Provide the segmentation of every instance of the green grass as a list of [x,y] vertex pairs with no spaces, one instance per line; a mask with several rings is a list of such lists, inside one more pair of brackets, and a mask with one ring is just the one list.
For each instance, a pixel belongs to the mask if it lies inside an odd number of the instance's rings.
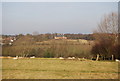
[[118,64],[117,62],[101,61],[89,61],[91,60],[86,61],[72,60],[61,60],[53,58],[39,58],[31,59],[25,58],[27,59],[20,59],[16,60],[10,59],[3,59],[2,62],[2,75],[3,79],[117,79],[118,77]]

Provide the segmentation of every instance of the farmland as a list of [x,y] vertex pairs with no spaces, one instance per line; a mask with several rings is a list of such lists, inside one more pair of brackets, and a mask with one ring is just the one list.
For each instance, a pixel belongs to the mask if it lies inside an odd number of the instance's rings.
[[[3,58],[2,61],[2,75],[3,79],[118,79],[118,62],[115,62],[115,59],[111,61],[112,60],[107,60],[107,62],[105,58],[103,61],[102,56],[100,60],[98,61],[93,61],[92,59],[96,60],[96,55],[92,54],[91,51],[92,48],[95,44],[94,40],[74,39],[65,39],[59,40],[51,39],[37,40],[41,38],[40,37],[39,35],[36,39],[35,36],[25,35],[26,36],[21,36],[16,39],[12,44],[13,45],[4,45],[2,49],[2,53],[4,57],[12,57],[10,58]],[[12,58],[15,57],[21,57],[23,58],[14,59]],[[76,59],[67,59],[70,57],[74,57]],[[77,58],[83,58],[86,60],[80,60]],[[59,59],[59,57],[66,58],[64,59]],[[34,58],[29,58],[31,57],[36,57]],[[111,58],[111,54],[109,57]]]
[[83,42],[88,40],[85,40],[81,41],[83,40],[76,39],[72,40],[74,39],[58,40],[52,39],[41,41],[34,41],[37,39],[33,38],[35,36],[21,36],[23,37],[18,37],[20,38],[16,40],[13,44],[14,45],[9,46],[5,45],[7,46],[3,46],[3,51],[2,49],[3,56],[20,56],[24,57],[24,56],[28,57],[32,56],[49,58],[50,57],[71,57],[69,56],[74,57],[72,56],[77,57],[81,57],[81,58],[83,57],[90,58],[91,60],[92,56],[90,51],[93,45],[93,41],[89,41],[86,43],[87,42]]
[[88,60],[84,61],[76,60],[61,60],[57,58],[37,58],[29,59],[31,58],[26,58],[14,60],[12,58],[8,59],[4,59],[6,58],[2,59],[2,78],[5,79],[117,79],[118,77],[118,62],[110,61],[94,61]]

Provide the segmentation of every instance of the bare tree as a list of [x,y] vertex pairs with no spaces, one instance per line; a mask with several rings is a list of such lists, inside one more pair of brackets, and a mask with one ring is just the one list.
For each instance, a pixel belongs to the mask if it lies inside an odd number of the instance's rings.
[[104,18],[103,18],[98,26],[99,31],[103,33],[114,33],[114,34],[118,33],[118,14],[114,12],[113,12],[109,14],[104,16]]
[[[108,14],[107,15],[104,15],[103,19],[101,20],[101,22],[98,24],[98,30],[97,31],[99,33],[102,34],[102,38],[103,36],[107,36],[108,37],[109,36],[110,39],[112,37],[114,39],[114,43],[117,43],[118,42],[117,39],[118,39],[118,14],[116,12],[112,12],[112,13]],[[103,35],[104,34],[104,35]],[[106,35],[105,34],[106,34]],[[109,34],[109,35],[108,34]]]
[[[101,47],[102,46],[104,48],[104,52],[105,50],[108,56],[110,56],[111,55],[110,50],[110,49],[113,45],[117,45],[118,43],[118,14],[116,12],[112,12],[112,13],[105,15],[104,16],[101,20],[99,24],[98,23],[98,28],[95,33],[95,37],[97,41],[98,44],[99,42]],[[99,49],[98,47],[99,51],[102,51],[103,49]],[[104,55],[103,53],[102,55]],[[107,45],[109,46],[106,46]]]

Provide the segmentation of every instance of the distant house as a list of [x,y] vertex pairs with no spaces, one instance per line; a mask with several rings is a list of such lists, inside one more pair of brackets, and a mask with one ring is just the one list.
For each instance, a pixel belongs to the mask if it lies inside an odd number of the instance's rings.
[[16,37],[10,36],[8,37],[6,37],[2,38],[2,42],[1,45],[8,45],[6,44],[12,45],[13,43],[16,39]]
[[60,39],[67,39],[67,37],[63,36],[65,35],[60,34],[54,37],[56,38],[53,38],[57,40]]
[[7,41],[8,41],[12,42],[17,39],[15,38],[17,37],[7,37],[2,40]]

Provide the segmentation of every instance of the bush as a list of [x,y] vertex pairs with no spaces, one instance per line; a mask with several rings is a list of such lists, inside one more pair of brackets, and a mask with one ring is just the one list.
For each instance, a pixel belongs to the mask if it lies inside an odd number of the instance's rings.
[[45,58],[53,58],[54,56],[54,54],[53,54],[48,51],[46,51],[44,55]]

